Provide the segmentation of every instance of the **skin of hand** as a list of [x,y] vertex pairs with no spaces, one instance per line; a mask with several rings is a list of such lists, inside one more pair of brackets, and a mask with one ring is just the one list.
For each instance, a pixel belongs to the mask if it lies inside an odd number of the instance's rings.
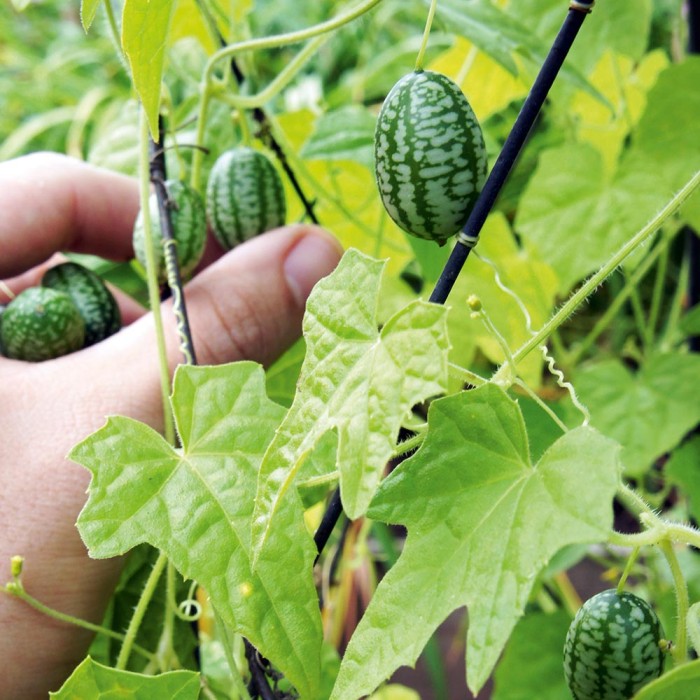
[[[127,415],[162,430],[161,392],[152,315],[121,294],[117,294],[125,325],[117,334],[89,348],[47,362],[29,363],[0,357],[0,400],[4,408],[0,429],[0,572],[5,572],[1,582],[10,581],[10,557],[21,554],[25,559],[22,581],[27,591],[49,607],[99,624],[121,570],[121,559],[90,560],[74,523],[85,502],[90,473],[65,458],[72,447],[104,424],[107,415]],[[343,251],[338,242],[323,230],[309,226],[290,226],[262,235],[223,255],[212,243],[205,254],[206,263],[184,290],[198,363],[210,365],[247,358],[268,365],[300,335],[305,301],[314,283],[334,269]],[[89,253],[118,261],[133,258],[131,236],[140,201],[135,180],[57,154],[39,153],[0,164],[0,277],[14,294],[37,282],[57,251]],[[46,697],[49,690],[56,691],[85,655],[92,633],[51,619],[11,596],[0,592],[0,660],[3,682],[3,697],[26,700]],[[173,316],[166,307],[163,314],[171,369],[180,361]],[[9,301],[0,291],[0,304]]]

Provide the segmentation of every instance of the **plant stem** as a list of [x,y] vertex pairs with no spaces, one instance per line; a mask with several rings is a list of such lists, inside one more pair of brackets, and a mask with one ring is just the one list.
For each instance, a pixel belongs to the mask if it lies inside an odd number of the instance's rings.
[[163,408],[164,428],[164,435],[169,444],[174,444],[175,436],[171,406],[169,401],[170,387],[170,377],[160,301],[160,293],[157,278],[156,262],[154,252],[154,238],[149,206],[150,194],[150,153],[149,149],[150,135],[147,119],[143,107],[140,108],[140,151],[139,174],[141,209],[144,233],[144,242],[146,259],[147,282],[149,303],[154,321],[160,373],[161,395]]
[[513,360],[517,363],[539,345],[575,311],[585,300],[626,258],[648,239],[678,210],[700,185],[700,171],[698,171],[661,211],[647,224],[614,254],[612,258],[596,273],[589,278],[567,301],[555,315],[530,339],[513,354]]
[[648,342],[651,347],[657,330],[658,321],[663,297],[664,283],[666,278],[669,258],[669,247],[670,237],[664,236],[658,247],[661,248],[660,258],[656,269],[656,273],[648,317],[647,334]]
[[138,603],[131,618],[126,634],[115,665],[115,669],[122,670],[126,669],[129,657],[133,648],[135,639],[147,609],[155,592],[160,577],[168,561],[167,557],[161,551],[146,582]]
[[[333,31],[357,19],[378,4],[382,0],[364,0],[359,5],[343,14],[331,19],[304,29],[277,35],[257,38],[235,43],[219,50],[210,57],[204,69],[202,93],[200,99],[198,119],[197,145],[202,145],[206,113],[211,95],[211,85],[213,81],[214,70],[220,61],[233,58],[243,52],[277,48],[287,45],[303,42]],[[193,186],[197,187],[201,170],[202,153],[197,148],[193,154],[192,177]]]
[[422,71],[426,51],[430,33],[437,6],[437,0],[431,0],[431,2],[425,26],[421,44],[416,60],[415,67],[415,71]]
[[626,563],[626,564],[616,588],[618,594],[622,593],[624,589],[625,584],[633,566],[638,556],[640,550],[640,546],[635,546]]
[[216,622],[220,629],[220,637],[224,650],[224,654],[231,673],[231,678],[237,698],[241,700],[251,700],[250,695],[241,675],[235,660],[233,650],[229,636],[229,631],[218,613],[214,611],[215,618]]
[[674,548],[669,540],[664,540],[659,545],[669,565],[674,583],[677,611],[677,617],[676,636],[672,653],[675,664],[679,665],[688,661],[687,619],[689,608],[689,602],[687,585]]
[[298,73],[301,68],[318,50],[328,39],[328,36],[320,36],[311,40],[278,74],[264,89],[257,93],[249,96],[239,95],[229,95],[228,99],[234,106],[240,109],[251,109],[262,105],[269,101],[286,87]]
[[[104,627],[59,611],[46,605],[28,593],[22,584],[18,581],[13,581],[14,585],[8,584],[0,590],[21,600],[39,612],[51,618],[67,624],[82,628],[97,634],[101,634],[112,639],[124,642],[125,635]],[[145,658],[150,660],[154,659],[154,655],[140,645],[134,644],[132,649]]]
[[614,297],[607,309],[598,319],[591,330],[569,354],[566,362],[571,366],[576,366],[601,334],[610,324],[626,301],[633,288],[637,286],[641,280],[670,242],[669,238],[659,243],[635,269],[629,277],[624,286]]

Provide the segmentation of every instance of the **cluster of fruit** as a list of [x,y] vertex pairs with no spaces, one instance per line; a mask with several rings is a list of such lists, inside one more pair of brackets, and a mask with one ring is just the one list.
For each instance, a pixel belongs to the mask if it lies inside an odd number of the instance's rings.
[[[169,179],[166,186],[180,271],[183,276],[189,275],[201,259],[206,241],[208,220],[214,235],[224,249],[228,250],[248,239],[283,224],[286,214],[284,191],[281,179],[272,163],[263,153],[247,147],[238,147],[220,155],[210,173],[205,198],[184,182]],[[55,358],[97,343],[119,330],[122,320],[117,302],[100,277],[89,269],[75,262],[65,262],[50,269],[44,274],[40,285],[26,289],[0,309],[0,352],[8,358],[34,362]],[[158,203],[154,193],[149,202],[150,217],[153,224],[153,249],[159,283],[166,282],[165,254],[158,212]],[[136,259],[146,267],[146,253],[143,217],[140,213],[134,225],[133,244]]]

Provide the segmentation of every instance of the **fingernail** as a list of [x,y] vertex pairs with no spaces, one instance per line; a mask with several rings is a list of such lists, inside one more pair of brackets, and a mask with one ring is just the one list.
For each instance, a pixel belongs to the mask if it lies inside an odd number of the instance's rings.
[[288,253],[284,265],[284,273],[289,287],[300,307],[304,305],[314,285],[323,277],[329,274],[336,266],[343,252],[339,243],[327,233],[312,232],[308,233],[299,240]]

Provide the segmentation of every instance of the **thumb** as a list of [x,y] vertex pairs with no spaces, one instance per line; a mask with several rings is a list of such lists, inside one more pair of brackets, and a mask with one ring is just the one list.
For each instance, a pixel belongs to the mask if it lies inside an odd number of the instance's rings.
[[[309,226],[289,226],[270,232],[245,243],[222,257],[195,277],[184,289],[187,312],[198,364],[217,364],[237,360],[250,359],[268,366],[300,336],[305,303],[314,284],[334,269],[342,253],[341,245],[321,228]],[[99,416],[122,413],[159,427],[161,422],[160,378],[153,318],[148,314],[112,337],[81,352],[61,358],[76,363],[75,369],[90,386],[91,410]],[[171,370],[182,360],[171,301],[164,303],[162,315]]]

